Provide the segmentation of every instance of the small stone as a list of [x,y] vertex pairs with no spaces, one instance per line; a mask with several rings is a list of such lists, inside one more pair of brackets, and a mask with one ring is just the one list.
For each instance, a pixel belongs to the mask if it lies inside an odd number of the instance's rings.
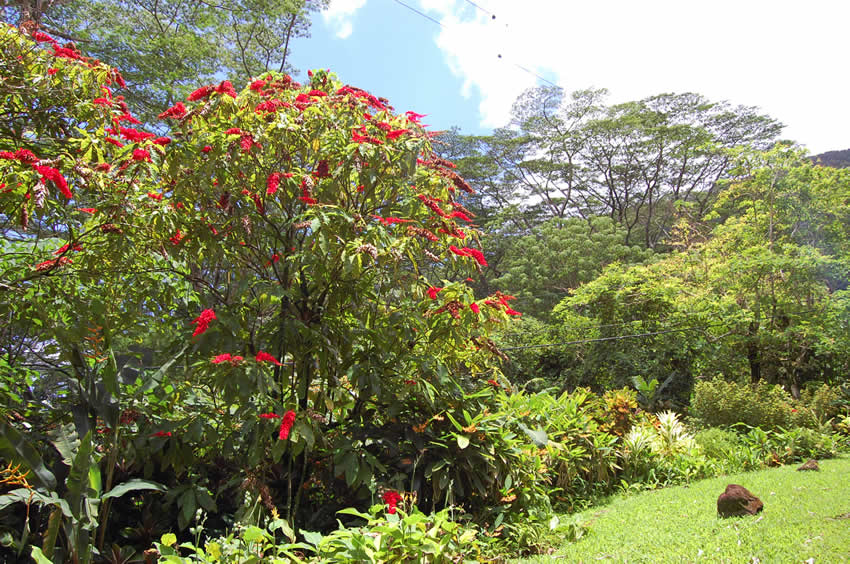
[[819,471],[820,469],[817,461],[813,459],[809,459],[809,460],[796,469],[799,471]]
[[734,484],[728,484],[723,494],[718,497],[717,504],[717,510],[720,517],[729,517],[736,516],[755,515],[763,510],[763,504],[761,500],[742,486]]

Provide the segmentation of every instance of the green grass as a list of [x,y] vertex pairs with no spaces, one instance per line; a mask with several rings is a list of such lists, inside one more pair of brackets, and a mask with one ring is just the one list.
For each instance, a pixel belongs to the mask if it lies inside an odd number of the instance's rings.
[[[850,562],[850,459],[845,454],[842,458],[820,461],[821,472],[796,472],[796,465],[699,481],[690,485],[647,492],[625,498],[618,498],[604,506],[589,509],[583,514],[590,529],[578,542],[565,545],[552,555],[517,562],[732,562],[804,562],[813,557],[815,563]],[[730,482],[742,485],[764,501],[764,512],[754,517],[719,519],[716,513],[716,500]]]

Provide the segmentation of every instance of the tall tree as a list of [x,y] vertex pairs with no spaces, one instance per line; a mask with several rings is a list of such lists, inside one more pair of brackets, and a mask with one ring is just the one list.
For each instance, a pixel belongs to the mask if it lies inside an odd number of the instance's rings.
[[271,70],[282,72],[293,70],[288,58],[292,38],[309,36],[311,14],[327,6],[330,0],[225,0],[213,3],[196,0],[88,0],[73,2],[38,0],[16,0],[6,18],[11,22],[20,23],[29,20],[49,33],[73,42],[85,54],[108,62],[121,68],[129,88],[125,94],[131,106],[148,122],[162,109],[183,98],[194,85],[226,77],[241,85],[249,78]]

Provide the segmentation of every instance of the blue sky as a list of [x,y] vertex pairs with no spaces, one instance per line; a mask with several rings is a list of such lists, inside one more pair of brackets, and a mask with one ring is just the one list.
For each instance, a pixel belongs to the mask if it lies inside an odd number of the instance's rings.
[[491,128],[482,127],[479,109],[480,97],[473,92],[466,98],[461,93],[463,82],[449,70],[443,54],[434,41],[441,27],[390,0],[372,0],[359,9],[349,20],[353,33],[344,39],[337,36],[338,27],[321,17],[314,18],[311,38],[297,40],[293,45],[292,63],[301,71],[303,79],[307,69],[325,68],[334,72],[345,82],[369,91],[375,95],[386,97],[399,113],[410,110],[428,115],[423,120],[431,130],[447,129],[452,126],[459,126],[466,134],[487,133]]
[[843,67],[850,44],[846,27],[850,19],[850,2],[843,0],[716,0],[709,3],[680,0],[594,0],[586,3],[563,0],[402,0],[443,25],[417,15],[394,0],[332,0],[329,10],[314,17],[311,38],[294,41],[292,61],[299,69],[328,68],[349,83],[389,99],[398,112],[410,110],[429,115],[423,121],[437,131],[457,124],[464,133],[486,133],[509,122],[512,102],[526,89],[542,82],[533,75],[542,76],[570,92],[591,87],[608,88],[610,104],[669,92],[697,92],[712,100],[757,107],[787,125],[783,136],[807,146],[811,152],[850,148],[850,76]]

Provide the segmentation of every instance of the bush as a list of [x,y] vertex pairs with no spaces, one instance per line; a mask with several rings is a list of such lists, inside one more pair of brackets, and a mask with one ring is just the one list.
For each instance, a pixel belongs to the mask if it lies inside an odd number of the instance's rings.
[[778,385],[771,385],[762,381],[755,385],[741,384],[716,379],[698,382],[695,386],[690,412],[694,420],[702,427],[727,427],[741,423],[751,427],[766,429],[787,428],[791,426],[793,420],[792,397]]
[[708,458],[722,460],[733,454],[740,445],[738,434],[730,430],[718,428],[711,428],[702,430],[695,434],[695,440],[705,454]]

